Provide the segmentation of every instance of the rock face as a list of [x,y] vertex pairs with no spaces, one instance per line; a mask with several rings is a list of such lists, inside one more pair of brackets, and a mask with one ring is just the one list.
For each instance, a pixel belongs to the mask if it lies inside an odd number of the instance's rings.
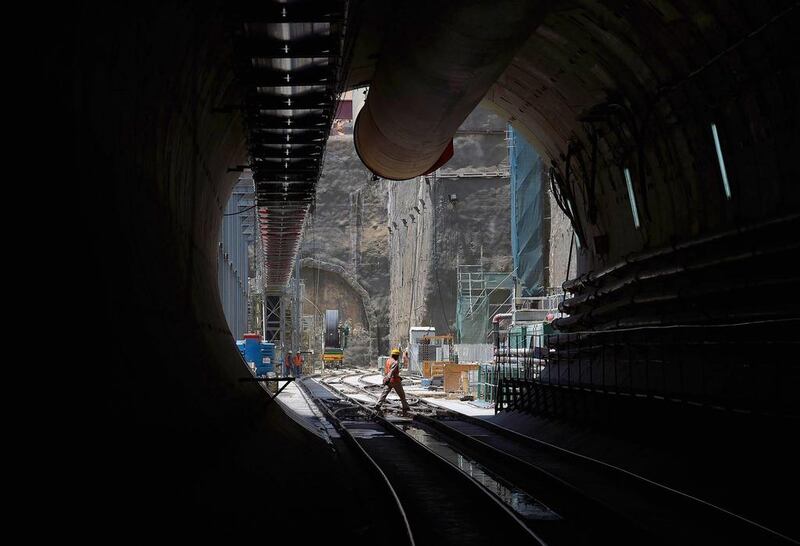
[[[406,181],[374,180],[358,158],[349,134],[329,138],[322,176],[318,186],[316,206],[301,249],[306,296],[319,310],[306,302],[305,315],[335,308],[340,310],[341,320],[350,322],[351,332],[346,359],[353,364],[370,364],[378,354],[387,354],[390,347],[405,344],[410,325],[433,325],[439,334],[453,331],[455,327],[458,264],[483,264],[485,270],[510,272],[513,268],[510,222],[510,193],[504,120],[479,106],[465,121],[454,138],[454,156],[437,174]],[[553,221],[548,248],[546,279],[551,287],[563,283],[570,241],[569,225],[553,202],[544,214],[545,222]]]
[[401,344],[407,340],[409,327],[419,325],[433,325],[438,333],[446,333],[454,330],[457,289],[457,264],[479,264],[482,256],[486,270],[510,271],[512,262],[510,240],[509,193],[508,178],[475,178],[457,178],[423,179],[395,184],[390,189],[390,202],[392,232],[389,239],[392,267],[390,280],[392,316],[390,323],[390,335],[392,342]]
[[[544,172],[542,182],[546,190],[546,198],[544,202],[545,211],[543,220],[544,228],[545,266],[544,270],[546,287],[560,287],[568,279],[574,278],[577,274],[577,265],[580,251],[574,241],[573,231],[568,218],[559,208],[549,185],[547,176]],[[572,252],[570,257],[570,249],[572,245]]]
[[339,309],[342,323],[349,321],[351,331],[345,357],[351,364],[366,364],[370,356],[387,349],[388,320],[386,311],[389,289],[389,269],[390,265],[386,235],[386,208],[388,181],[373,182],[369,173],[358,158],[350,135],[329,137],[322,175],[318,184],[316,206],[306,231],[301,250],[302,265],[301,276],[305,284],[306,296],[312,304],[305,302],[304,313],[309,314],[323,312],[327,309]]
[[454,156],[437,174],[410,181],[392,183],[389,189],[389,220],[392,230],[389,236],[389,249],[392,265],[390,284],[391,304],[390,336],[392,343],[403,344],[407,341],[410,326],[435,326],[437,333],[454,332],[457,291],[457,264],[483,264],[486,270],[511,271],[511,263],[508,157],[505,139],[505,121],[479,106],[465,121],[454,138]]

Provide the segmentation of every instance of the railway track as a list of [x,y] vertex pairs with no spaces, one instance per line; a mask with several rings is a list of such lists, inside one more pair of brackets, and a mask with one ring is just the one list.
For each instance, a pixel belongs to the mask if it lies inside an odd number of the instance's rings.
[[[572,452],[481,419],[451,413],[437,417],[415,416],[416,420],[434,429],[450,442],[474,457],[493,461],[493,469],[508,479],[525,487],[538,487],[539,491],[548,490],[553,492],[554,506],[566,506],[563,513],[573,513],[568,506],[598,514],[621,523],[627,522],[652,537],[647,543],[679,544],[800,544],[797,540],[711,503],[601,461]],[[574,492],[559,500],[559,492]]]
[[395,528],[393,537],[403,534],[408,544],[431,545],[496,543],[515,544],[546,544],[509,508],[474,478],[464,473],[444,457],[414,439],[389,420],[378,416],[351,396],[321,397],[301,381],[300,386],[317,404],[343,436],[361,455],[394,500],[395,514],[387,514],[386,522]]
[[[598,544],[598,536],[604,536],[618,544],[645,544],[647,537],[627,521],[621,524],[617,516],[600,519],[594,506],[593,516],[579,521],[575,518],[567,518],[528,492],[537,488],[525,490],[492,470],[489,465],[484,464],[430,426],[426,420],[435,421],[434,416],[448,416],[452,418],[454,414],[420,400],[420,405],[430,412],[431,416],[425,416],[416,409],[414,419],[396,419],[389,421],[378,414],[354,394],[363,395],[362,390],[346,380],[358,374],[343,374],[333,381],[324,381],[324,385],[342,398],[334,402],[333,414],[338,418],[347,417],[340,422],[347,428],[351,427],[372,429],[377,425],[394,430],[393,436],[418,445],[444,459],[498,502],[505,505],[506,510],[513,512],[517,521],[535,537],[533,544]],[[581,503],[586,504],[582,496],[573,492],[565,506]],[[430,484],[403,483],[406,487],[410,485],[428,488]],[[449,495],[441,498],[441,502],[448,503],[453,498]],[[400,414],[400,408],[398,404],[389,411]],[[414,473],[413,463],[406,471]],[[589,520],[593,520],[593,526],[586,525]],[[355,412],[357,421],[351,420]],[[436,479],[439,484],[445,477]],[[484,520],[484,525],[492,525]]]
[[[365,373],[361,370],[344,370],[339,373],[320,379],[320,382],[344,395],[353,396],[361,402],[367,402],[367,399],[355,395],[360,394],[368,398],[374,403],[378,400],[383,387],[379,384],[367,382],[364,378],[381,374],[375,372]],[[416,396],[406,393],[406,401],[414,410],[415,414],[435,415],[447,411],[435,406]],[[387,413],[400,413],[400,405],[393,392],[387,399],[385,407]]]
[[[383,428],[392,427],[406,438],[435,451],[462,471],[483,483],[484,488],[507,505],[540,541],[552,544],[595,544],[610,541],[617,544],[797,544],[795,540],[709,503],[599,461],[551,445],[483,420],[446,411],[417,399],[413,420],[382,424]],[[374,419],[374,413],[363,403],[378,397],[377,388],[363,385],[364,372],[346,374],[338,384],[334,381],[326,385],[349,403],[358,405],[362,420]],[[360,378],[353,385],[352,377]],[[390,410],[399,412],[399,405]],[[355,393],[362,399],[352,398]]]

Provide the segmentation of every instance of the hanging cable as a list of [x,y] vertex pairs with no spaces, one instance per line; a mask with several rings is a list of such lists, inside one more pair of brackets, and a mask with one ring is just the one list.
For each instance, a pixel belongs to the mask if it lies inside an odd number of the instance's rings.
[[[575,233],[573,230],[573,236],[570,238],[571,242],[569,251],[568,262],[565,275],[565,280],[562,286],[563,293],[562,294],[562,304],[564,303],[566,295],[566,290],[564,290],[564,286],[569,279],[569,275],[571,267],[571,263],[575,238]],[[560,309],[559,309],[562,317],[564,312]]]
[[565,173],[562,177],[554,163],[550,168],[548,172],[551,185],[551,190],[558,206],[569,220],[574,232],[577,236],[581,245],[585,245],[585,241],[578,216],[575,214],[574,207],[576,202],[575,197],[570,184],[571,164],[571,160],[574,148],[570,145],[565,161]]
[[242,214],[257,207],[259,205],[255,205],[251,206],[238,212],[228,213],[222,215],[224,216],[230,216]]

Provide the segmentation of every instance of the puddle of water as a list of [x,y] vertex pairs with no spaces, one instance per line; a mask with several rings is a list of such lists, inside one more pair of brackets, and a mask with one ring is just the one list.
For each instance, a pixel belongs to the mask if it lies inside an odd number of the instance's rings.
[[476,462],[463,456],[445,443],[432,436],[428,432],[413,425],[400,425],[401,429],[418,441],[459,468],[498,496],[510,508],[523,518],[531,520],[557,520],[562,519],[558,514],[536,499],[493,474]]
[[380,430],[360,428],[351,427],[347,427],[347,423],[355,424],[355,422],[349,422],[343,421],[342,423],[347,429],[353,437],[363,439],[370,439],[380,437],[384,437],[388,434]]

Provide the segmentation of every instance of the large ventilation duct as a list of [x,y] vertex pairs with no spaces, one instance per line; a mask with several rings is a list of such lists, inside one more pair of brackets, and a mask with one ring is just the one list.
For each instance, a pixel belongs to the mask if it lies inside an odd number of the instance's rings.
[[546,2],[518,0],[467,0],[457,1],[427,0],[397,3],[392,29],[386,39],[371,83],[368,98],[357,119],[354,134],[355,147],[363,163],[374,173],[384,178],[396,180],[409,179],[437,168],[452,155],[452,138],[459,126],[481,100],[509,63],[512,57],[541,20]]

